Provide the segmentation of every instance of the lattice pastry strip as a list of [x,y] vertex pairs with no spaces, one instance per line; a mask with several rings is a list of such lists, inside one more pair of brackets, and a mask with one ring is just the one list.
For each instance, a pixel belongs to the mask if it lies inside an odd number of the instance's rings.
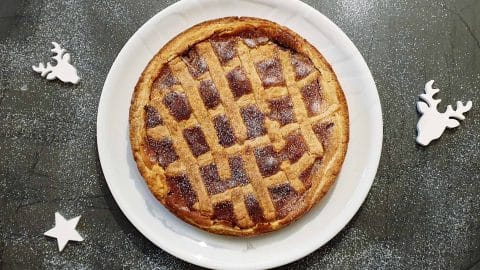
[[231,176],[228,167],[228,161],[222,153],[223,148],[218,142],[219,140],[216,135],[216,131],[214,125],[210,119],[210,116],[202,101],[202,98],[199,92],[201,83],[194,80],[189,73],[186,64],[177,58],[176,61],[172,61],[170,65],[174,74],[179,80],[189,97],[189,102],[193,109],[193,112],[198,120],[209,147],[212,153],[213,158],[220,168],[219,173],[222,178],[228,178]]
[[313,132],[309,123],[304,120],[308,115],[304,100],[301,95],[301,91],[296,83],[294,75],[295,73],[291,64],[291,59],[290,54],[280,50],[280,57],[283,68],[286,72],[286,81],[289,92],[292,99],[293,104],[293,108],[295,116],[300,124],[302,133],[308,144],[310,150],[309,151],[316,154],[321,155],[323,151],[322,145],[318,140]]
[[244,195],[245,193],[243,189],[237,189],[237,188],[232,190],[231,197],[234,207],[234,211],[238,225],[243,228],[247,228],[247,227],[252,225],[252,222],[249,216],[248,211],[246,208],[244,200]]
[[[241,42],[237,43],[237,48],[239,55],[239,57],[247,72],[247,75],[252,83],[253,87],[253,90],[256,102],[259,108],[264,114],[268,114],[269,109],[266,97],[266,93],[271,89],[266,90],[262,85],[262,81],[259,76],[256,69],[255,64],[261,60],[260,56],[256,54],[252,54],[247,46]],[[274,144],[275,144],[279,137],[275,135],[275,131],[278,126],[273,123],[270,119],[265,119],[265,126],[267,133]],[[270,53],[270,57],[274,57],[272,53]],[[268,46],[273,49],[269,44],[264,46]]]
[[147,136],[154,139],[159,140],[163,138],[167,138],[171,136],[170,135],[169,129],[162,125],[158,125],[158,126],[151,128],[147,129]]
[[[182,128],[178,129],[179,122],[172,117],[168,108],[164,104],[165,95],[163,91],[156,91],[158,96],[154,97],[151,102],[162,114],[165,125],[169,128],[171,135],[171,139],[174,145],[178,145],[175,149],[178,153],[179,158],[183,164],[189,164],[189,166],[185,166],[187,172],[190,177],[192,185],[197,192],[199,210],[207,213],[212,211],[210,200],[200,175],[198,165],[196,165],[196,160],[191,152],[187,142],[186,142],[182,133]],[[190,116],[188,120],[190,120]]]
[[263,183],[263,178],[256,164],[255,156],[249,151],[242,153],[242,157],[246,164],[246,168],[250,178],[252,186],[256,193],[259,198],[259,202],[263,209],[264,217],[268,220],[275,218],[275,209],[269,195],[267,187]]
[[231,123],[233,126],[237,141],[242,144],[247,137],[247,133],[246,128],[243,122],[239,109],[235,104],[235,100],[233,95],[230,90],[229,84],[227,80],[224,75],[223,69],[219,61],[216,57],[214,52],[210,44],[206,42],[198,44],[198,49],[200,55],[204,56],[210,71],[210,75],[220,94],[221,100],[226,112],[229,119],[231,119]]

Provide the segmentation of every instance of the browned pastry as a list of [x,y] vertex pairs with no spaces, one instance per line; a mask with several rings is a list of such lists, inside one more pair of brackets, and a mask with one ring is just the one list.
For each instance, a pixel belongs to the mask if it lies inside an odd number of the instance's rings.
[[315,48],[293,31],[266,20],[246,17],[230,17],[200,23],[178,35],[164,46],[149,63],[136,85],[130,109],[130,136],[133,153],[139,169],[150,189],[159,201],[184,221],[213,233],[242,236],[253,235],[279,229],[299,218],[324,196],[336,178],[344,159],[348,141],[348,110],[342,90],[331,67]]

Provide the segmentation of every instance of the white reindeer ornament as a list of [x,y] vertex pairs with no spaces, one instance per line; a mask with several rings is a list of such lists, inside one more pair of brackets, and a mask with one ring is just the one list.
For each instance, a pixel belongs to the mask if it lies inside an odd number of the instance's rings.
[[52,80],[57,78],[64,82],[69,82],[73,84],[77,84],[80,79],[78,75],[75,67],[70,64],[70,53],[65,53],[65,49],[62,49],[58,43],[52,42],[54,47],[51,51],[57,55],[51,57],[58,63],[53,67],[49,61],[45,67],[43,63],[41,63],[37,66],[32,66],[33,70],[41,74],[42,78],[46,76],[47,80]]
[[420,95],[420,99],[424,101],[417,101],[417,110],[422,114],[417,124],[417,130],[418,134],[416,140],[420,145],[425,146],[429,144],[433,140],[437,139],[442,135],[446,128],[453,128],[459,126],[460,124],[459,120],[464,120],[465,118],[463,114],[471,109],[472,105],[472,101],[468,101],[465,106],[461,101],[457,101],[457,109],[453,110],[451,105],[448,105],[446,110],[444,113],[440,113],[437,108],[438,104],[442,101],[439,99],[434,99],[433,96],[441,90],[432,88],[434,82],[433,80],[430,81],[425,84],[425,93]]

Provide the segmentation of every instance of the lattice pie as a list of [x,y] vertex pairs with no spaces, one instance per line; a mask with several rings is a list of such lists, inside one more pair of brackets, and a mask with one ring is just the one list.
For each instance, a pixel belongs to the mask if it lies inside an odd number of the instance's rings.
[[286,28],[262,19],[229,17],[201,23],[185,31],[166,44],[148,64],[136,86],[130,110],[130,135],[133,152],[139,169],[150,189],[159,201],[184,221],[213,233],[244,236],[276,230],[299,218],[324,196],[334,181],[344,160],[348,139],[348,113],[344,95],[331,67],[317,50],[299,35]]

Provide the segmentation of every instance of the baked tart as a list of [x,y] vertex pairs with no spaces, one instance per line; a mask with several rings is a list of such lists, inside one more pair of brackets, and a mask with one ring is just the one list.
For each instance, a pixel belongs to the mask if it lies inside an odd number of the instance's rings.
[[212,233],[240,236],[249,236],[276,230],[286,226],[302,216],[324,196],[334,182],[344,160],[349,136],[348,111],[344,95],[334,72],[323,56],[308,42],[290,29],[263,19],[244,17],[227,17],[197,24],[172,39],[157,53],[144,70],[135,88],[130,107],[130,136],[133,153],[139,170],[154,196],[169,210],[184,221]]

